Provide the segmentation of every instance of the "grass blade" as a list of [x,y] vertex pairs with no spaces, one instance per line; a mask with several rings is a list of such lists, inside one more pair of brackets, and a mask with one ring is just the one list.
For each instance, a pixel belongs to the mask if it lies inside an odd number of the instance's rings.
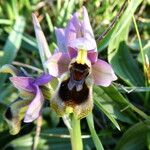
[[91,134],[91,135],[93,139],[93,141],[97,150],[104,150],[103,146],[97,134],[96,133],[95,128],[94,130],[94,125],[93,118],[92,114],[91,114],[86,117],[86,118]]
[[[11,64],[13,60],[14,60],[21,45],[22,39],[23,34],[25,26],[25,18],[21,16],[19,16],[16,21],[14,26],[13,29],[9,35],[9,36],[4,46],[3,51],[4,49],[4,53],[3,57],[0,58],[0,65],[3,66],[5,64]],[[0,81],[0,87],[2,86],[4,81],[6,77],[5,75],[0,75],[1,80]]]

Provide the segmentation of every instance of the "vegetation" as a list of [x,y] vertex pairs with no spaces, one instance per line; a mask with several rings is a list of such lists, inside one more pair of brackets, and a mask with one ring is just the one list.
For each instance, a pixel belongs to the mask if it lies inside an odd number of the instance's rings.
[[[111,64],[118,80],[114,82],[108,87],[94,86],[93,90],[94,104],[93,112],[87,117],[81,120],[81,124],[77,130],[81,127],[84,150],[104,149],[109,150],[143,150],[150,149],[150,122],[149,118],[150,112],[150,40],[150,0],[128,0],[124,10],[119,18],[112,28],[101,41],[97,40],[99,58],[105,60]],[[6,64],[13,64],[17,69],[21,67],[33,76],[37,76],[43,69],[39,53],[39,49],[36,42],[35,33],[32,21],[32,12],[37,16],[47,41],[52,54],[56,47],[56,38],[54,32],[54,27],[65,27],[71,15],[78,10],[84,5],[88,11],[90,20],[96,40],[105,31],[117,14],[125,0],[112,0],[77,0],[65,0],[67,1],[60,0],[54,1],[42,0],[0,0],[0,67]],[[62,118],[58,117],[56,113],[49,107],[49,101],[46,101],[42,112],[42,116],[38,120],[31,123],[21,123],[21,131],[15,135],[11,135],[9,126],[5,120],[4,114],[7,108],[12,102],[18,98],[18,91],[10,84],[9,75],[0,74],[0,145],[0,149],[13,149],[18,150],[37,149],[46,150],[50,149],[54,150],[61,149],[71,149],[70,134]]]

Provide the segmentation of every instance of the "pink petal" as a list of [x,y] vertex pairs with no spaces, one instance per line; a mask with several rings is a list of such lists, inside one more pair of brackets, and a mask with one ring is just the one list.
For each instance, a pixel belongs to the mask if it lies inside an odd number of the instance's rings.
[[83,5],[82,9],[83,7],[83,25],[85,37],[89,36],[89,38],[93,37],[94,38],[93,30],[92,29],[89,18],[88,13],[85,7]]
[[98,59],[96,63],[93,65],[92,66],[92,74],[94,79],[94,83],[97,85],[105,86],[106,87],[110,85],[112,81],[117,80],[117,79],[116,75],[115,75],[113,70],[111,66],[111,65],[106,62],[102,60]]
[[83,37],[79,37],[81,38],[78,38],[74,40],[70,41],[70,44],[69,42],[68,47],[71,47],[75,49],[82,49],[82,48],[88,51],[93,50],[97,51],[94,49],[96,48],[94,44],[93,46],[92,40],[91,42],[89,39]]
[[51,55],[51,53],[48,46],[46,39],[39,23],[37,18],[35,14],[32,14],[34,28],[37,42],[39,50],[41,57],[46,58],[44,57],[49,58]]
[[89,18],[88,13],[85,7],[83,7],[83,22],[82,27],[84,31],[84,38],[87,38],[90,42],[93,48],[90,48],[87,50],[91,49],[95,49],[97,52],[97,47],[93,32],[90,22]]
[[36,93],[35,97],[30,104],[28,109],[25,115],[24,122],[31,122],[38,118],[41,112],[42,107],[44,102],[44,98],[41,91],[37,85],[36,88]]
[[38,86],[43,85],[51,81],[53,78],[50,74],[42,74],[41,76],[35,79],[35,84],[40,85]]
[[64,53],[58,52],[60,53],[57,53],[50,57],[50,58],[45,64],[45,65],[49,70],[49,72],[52,76],[57,77],[59,76],[68,70],[68,68],[70,61],[71,61],[69,56],[68,53]]
[[77,55],[77,49],[70,47],[68,47],[68,49],[69,55],[71,59],[76,57]]
[[88,58],[91,62],[93,65],[96,61],[97,63],[98,53],[97,52],[93,52],[92,50],[90,51],[88,51]]
[[79,18],[79,14],[77,13],[74,14],[68,25],[66,29],[67,44],[67,46],[75,49],[84,48],[89,51],[90,50],[92,50],[97,51],[97,47],[96,43],[92,29],[92,27],[91,27],[89,19],[88,14],[85,7],[83,7],[83,13],[82,15],[83,19],[81,18]]
[[[97,61],[98,54],[99,53],[95,52],[95,50],[89,50],[87,55],[88,59],[92,62],[90,63],[93,64]],[[76,57],[77,55],[77,50],[78,52],[77,48],[68,47],[69,55],[71,59]]]
[[77,37],[81,37],[80,34],[80,23],[78,19],[78,13],[75,13],[70,20],[67,26],[65,32],[66,30],[65,34],[66,38],[66,44],[68,45],[71,41],[76,39]]
[[60,52],[66,52],[67,51],[66,42],[65,33],[65,29],[61,28],[55,28],[55,33],[57,41],[57,44]]
[[10,80],[17,89],[24,90],[30,92],[34,92],[34,86],[33,88],[32,84],[34,81],[34,79],[30,77],[11,77],[9,78]]

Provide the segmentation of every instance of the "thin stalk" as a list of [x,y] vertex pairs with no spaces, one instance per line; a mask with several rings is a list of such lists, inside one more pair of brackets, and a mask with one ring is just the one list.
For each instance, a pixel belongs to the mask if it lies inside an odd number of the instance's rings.
[[129,102],[129,107],[142,117],[146,120],[147,118],[148,120],[149,116],[139,109],[130,103]]
[[[146,74],[146,70],[145,65],[146,63],[143,50],[142,44],[139,32],[136,21],[134,16],[132,17],[133,19],[133,21],[137,35],[139,43],[141,56],[142,56],[143,68],[144,73],[146,76],[145,72]],[[147,81],[146,84],[147,86]]]
[[[136,21],[134,16],[132,16],[133,21],[137,35],[139,43],[141,56],[142,57],[143,69],[145,77],[145,85],[147,88],[148,84],[146,70],[146,62],[145,58],[142,44],[141,39],[137,25]],[[146,106],[148,102],[149,92],[146,92],[145,100],[145,104]]]
[[71,122],[72,128],[70,131],[71,140],[72,150],[83,150],[83,146],[82,142],[81,131],[80,120],[76,119],[74,115],[73,114]]
[[12,64],[20,67],[24,67],[38,72],[40,73],[44,73],[42,72],[44,71],[36,67],[26,64],[15,61],[13,61]]
[[41,128],[42,124],[42,116],[39,116],[38,120],[37,118],[36,132],[33,143],[32,150],[37,150],[38,145],[40,137]]

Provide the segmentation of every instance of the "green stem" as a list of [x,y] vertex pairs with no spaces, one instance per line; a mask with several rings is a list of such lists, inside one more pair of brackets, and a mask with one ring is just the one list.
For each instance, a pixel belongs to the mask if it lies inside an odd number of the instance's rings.
[[[137,35],[139,43],[141,56],[142,56],[143,68],[144,73],[145,77],[145,86],[148,87],[148,80],[146,72],[147,67],[146,69],[146,63],[143,49],[141,39],[137,25],[136,21],[134,16],[132,17],[133,19],[133,21]],[[148,105],[149,92],[146,92],[145,101],[145,106]]]
[[83,150],[83,146],[82,141],[81,133],[80,120],[76,119],[74,115],[73,116],[71,121],[72,127],[71,131],[70,129],[71,140],[72,150]]
[[142,117],[145,119],[148,119],[149,117],[149,116],[139,109],[130,103],[129,102],[129,107],[137,113]]
[[39,116],[38,120],[37,118],[36,132],[33,143],[32,147],[33,145],[32,150],[37,150],[38,144],[40,139],[40,135],[42,123],[42,116]]
[[[143,48],[140,36],[139,32],[136,21],[134,16],[132,17],[133,19],[133,21],[137,35],[139,43],[141,56],[142,58],[143,65],[143,69],[144,73],[145,73],[145,68],[146,70],[145,66],[146,62],[145,64],[145,58],[143,50]],[[145,74],[145,75],[146,75],[147,74]],[[146,78],[146,77],[145,76],[145,78]],[[146,82],[146,84],[147,84],[147,83]]]

